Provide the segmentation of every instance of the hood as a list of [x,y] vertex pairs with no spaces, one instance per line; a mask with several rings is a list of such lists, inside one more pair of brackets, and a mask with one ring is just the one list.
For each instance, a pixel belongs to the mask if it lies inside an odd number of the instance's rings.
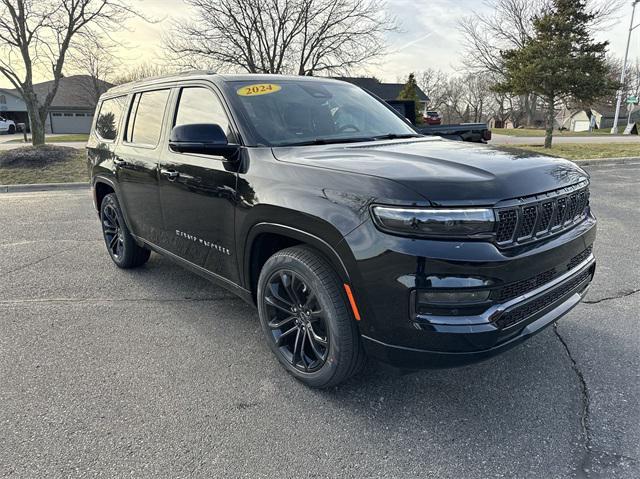
[[272,149],[275,156],[279,161],[383,178],[397,182],[411,189],[433,203],[442,205],[463,204],[491,205],[502,200],[534,195],[575,184],[588,178],[584,171],[570,161],[527,152],[478,144],[445,140],[438,138],[414,139],[350,144],[295,147],[280,147]]

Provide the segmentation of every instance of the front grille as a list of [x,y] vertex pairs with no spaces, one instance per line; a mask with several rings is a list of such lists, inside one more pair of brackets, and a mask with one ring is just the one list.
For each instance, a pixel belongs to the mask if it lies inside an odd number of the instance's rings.
[[[491,297],[494,301],[503,302],[513,299],[536,289],[544,285],[549,282],[561,273],[565,271],[563,267],[558,266],[558,268],[552,268],[539,274],[534,277],[509,284],[501,288],[493,290]],[[583,262],[591,255],[593,246],[592,245],[571,259],[567,264],[566,270],[572,270]]]
[[518,323],[536,314],[570,293],[590,277],[592,273],[591,269],[587,269],[581,273],[542,296],[510,311],[502,315],[496,322],[497,326],[503,329]]
[[504,242],[510,240],[513,236],[513,231],[515,230],[517,223],[517,214],[515,210],[505,210],[498,213],[499,220],[497,230],[497,242]]
[[493,292],[492,297],[495,301],[503,302],[518,297],[544,285],[553,279],[556,274],[556,269],[554,268],[539,274],[536,277],[514,283],[511,284]]
[[574,268],[584,261],[592,254],[593,246],[590,246],[581,253],[572,258],[569,262],[567,266],[567,270],[570,270]]
[[518,205],[498,209],[497,216],[496,239],[500,246],[505,247],[528,242],[561,232],[584,220],[589,200],[589,190],[585,182],[573,187],[563,189],[546,194],[520,199]]

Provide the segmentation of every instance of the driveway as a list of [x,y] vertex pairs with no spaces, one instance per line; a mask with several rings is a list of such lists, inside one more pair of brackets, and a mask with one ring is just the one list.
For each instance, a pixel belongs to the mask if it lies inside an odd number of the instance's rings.
[[592,203],[601,223],[596,251],[600,267],[587,300],[559,323],[517,348],[484,363],[453,370],[424,371],[402,376],[372,364],[363,374],[337,389],[316,392],[301,385],[283,371],[264,343],[255,310],[223,290],[155,255],[144,268],[130,272],[115,269],[106,254],[88,192],[0,194],[0,477],[178,477],[323,478],[327,477],[434,478],[552,478],[577,477],[640,478],[640,280],[639,225],[638,216],[640,165],[592,169]]
[[[636,135],[622,136],[614,136],[602,135],[587,137],[583,136],[569,137],[564,137],[556,136],[553,140],[554,143],[597,143],[601,144],[612,143],[638,143],[639,153],[640,155],[640,136]],[[544,145],[545,137],[514,137],[506,135],[493,134],[490,144],[497,145]]]

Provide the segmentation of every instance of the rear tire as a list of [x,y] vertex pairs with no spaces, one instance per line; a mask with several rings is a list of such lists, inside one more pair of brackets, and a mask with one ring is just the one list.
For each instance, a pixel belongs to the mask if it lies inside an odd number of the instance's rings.
[[357,325],[349,309],[341,280],[327,261],[313,249],[305,246],[298,246],[279,251],[266,261],[260,274],[257,290],[257,300],[261,324],[270,348],[287,371],[307,386],[321,388],[336,386],[361,370],[366,360]]
[[147,262],[150,256],[150,250],[138,245],[128,229],[125,222],[116,194],[112,193],[105,196],[100,206],[100,216],[105,243],[108,251],[113,261],[119,268],[126,269],[135,268],[141,266]]
[[14,134],[16,131],[16,127],[13,125],[9,125],[8,133],[10,134]]

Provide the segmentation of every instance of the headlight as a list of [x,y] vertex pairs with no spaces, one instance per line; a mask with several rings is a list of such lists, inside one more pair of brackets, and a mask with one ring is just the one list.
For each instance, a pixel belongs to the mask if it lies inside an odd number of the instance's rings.
[[486,208],[450,209],[373,206],[372,211],[374,219],[379,228],[392,233],[422,236],[449,237],[465,237],[491,234],[494,230],[495,219],[494,210]]

